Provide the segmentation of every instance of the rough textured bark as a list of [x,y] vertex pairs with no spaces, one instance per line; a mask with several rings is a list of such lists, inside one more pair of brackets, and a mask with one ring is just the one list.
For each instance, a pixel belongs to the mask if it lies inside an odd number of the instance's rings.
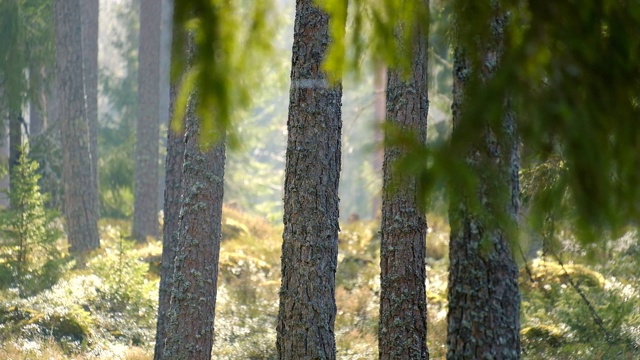
[[[451,233],[450,244],[449,307],[448,320],[447,359],[520,359],[519,318],[519,307],[520,299],[517,282],[518,272],[509,244],[515,241],[517,221],[519,186],[518,179],[519,159],[517,135],[514,117],[505,98],[505,111],[502,119],[488,124],[483,124],[485,130],[475,136],[468,136],[462,152],[470,171],[477,176],[477,185],[471,193],[451,192],[450,217]],[[461,123],[471,118],[463,115],[465,97],[474,95],[467,92],[470,77],[477,75],[481,82],[490,78],[495,71],[503,52],[503,33],[506,21],[506,16],[497,16],[490,21],[492,40],[482,44],[482,69],[472,69],[464,48],[458,47],[455,52],[454,61],[453,117],[454,123],[453,137],[460,136]]]
[[[224,136],[208,150],[202,151],[199,144],[200,126],[196,112],[195,95],[192,94],[187,105],[184,144],[184,157],[181,184],[181,204],[176,242],[173,274],[165,344],[163,353],[164,359],[179,360],[207,360],[211,358],[213,341],[219,255],[221,236],[221,230],[225,152]],[[189,59],[193,54],[193,48],[189,48]]]
[[199,132],[199,120],[195,114],[193,102],[187,111],[184,160],[182,180],[182,200],[175,253],[173,280],[166,332],[167,336],[164,351],[164,358],[179,360],[199,360],[210,359],[213,342],[213,336],[219,254],[220,247],[225,153],[224,142],[220,142],[204,153],[200,149],[198,142]]
[[[380,359],[428,359],[429,355],[426,340],[427,330],[426,315],[426,281],[425,258],[427,225],[424,210],[418,199],[417,178],[407,175],[401,174],[395,166],[397,161],[406,155],[406,151],[397,146],[387,146],[384,152],[381,235],[381,288],[379,334],[379,351]],[[389,70],[387,82],[387,120],[404,131],[413,133],[422,144],[426,141],[426,133],[428,109],[427,78],[427,32],[419,26],[416,30],[416,37],[413,53],[411,72],[409,77],[397,70]]]
[[[169,313],[174,266],[180,211],[182,168],[184,157],[184,134],[169,130],[167,138],[167,151],[165,165],[166,180],[165,184],[164,201],[163,250],[161,264],[161,278],[159,288],[159,300],[156,339],[154,360],[164,359],[164,347],[167,336],[167,324],[169,320]],[[173,109],[176,93],[176,86],[172,85],[170,91],[170,113],[173,114]]]
[[335,277],[339,226],[338,189],[341,155],[341,85],[329,86],[321,67],[329,43],[327,14],[314,6],[313,0],[298,0],[296,4],[289,112],[284,203],[284,228],[282,252],[282,279],[277,330],[278,359],[335,359],[336,353],[334,327],[336,313],[335,296]]
[[97,195],[92,183],[89,132],[85,109],[86,109],[83,85],[83,71],[80,0],[55,0],[56,33],[56,70],[58,94],[60,100],[58,114],[60,123],[63,160],[64,208],[70,250],[79,260],[89,251],[100,247],[97,225],[98,216]]
[[92,187],[97,195],[99,191],[98,184],[98,144],[97,140],[98,132],[98,46],[99,24],[99,0],[81,0],[82,22],[82,47],[84,83],[86,102],[86,114],[89,131],[89,152],[91,156],[91,167]]
[[138,83],[138,117],[136,125],[136,147],[135,151],[136,163],[134,212],[132,235],[139,242],[145,242],[148,236],[157,237],[159,227],[157,211],[159,141],[160,107],[160,87],[159,83],[160,71],[161,21],[161,1],[155,0],[142,0],[140,10],[140,25]]

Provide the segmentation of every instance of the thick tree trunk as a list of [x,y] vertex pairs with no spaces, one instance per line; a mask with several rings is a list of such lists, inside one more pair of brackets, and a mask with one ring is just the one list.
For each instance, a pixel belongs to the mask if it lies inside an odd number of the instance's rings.
[[[199,143],[200,133],[200,120],[196,114],[195,94],[191,94],[186,111],[184,145],[184,156],[181,183],[181,204],[175,249],[174,268],[173,273],[165,344],[163,355],[165,359],[178,360],[210,360],[213,341],[219,255],[220,250],[225,154],[224,133],[219,141],[203,152]],[[194,48],[189,48],[189,59],[192,59]]]
[[321,65],[329,43],[327,14],[317,8],[312,0],[297,0],[291,78],[284,204],[284,228],[282,252],[282,279],[277,330],[278,359],[336,359],[334,327],[336,313],[335,296],[335,277],[339,226],[338,189],[341,155],[341,102],[342,90],[340,85],[329,86]]
[[186,360],[207,360],[211,358],[217,285],[218,266],[221,234],[221,224],[225,154],[224,141],[219,142],[209,150],[203,153],[198,143],[200,133],[199,120],[195,114],[194,104],[192,102],[187,111],[184,160],[182,180],[182,200],[175,253],[175,262],[167,327],[164,354],[165,359]]
[[80,0],[55,0],[56,31],[56,70],[58,94],[60,99],[59,114],[63,159],[64,209],[71,252],[82,262],[83,257],[89,251],[100,247],[97,225],[98,216],[97,197],[92,181],[89,135],[83,86],[83,71]]
[[[381,293],[380,306],[379,349],[380,359],[429,359],[426,338],[427,332],[426,311],[426,281],[425,258],[427,225],[424,210],[418,198],[417,179],[412,176],[400,174],[395,163],[407,153],[398,146],[386,146],[383,167],[384,176],[383,180],[381,238]],[[422,144],[426,141],[427,116],[429,107],[427,89],[427,32],[418,25],[416,34],[411,71],[409,79],[398,70],[390,70],[388,74],[387,87],[387,117],[390,122],[404,131],[413,133]]]
[[453,137],[464,136],[466,140],[463,151],[459,152],[478,181],[472,192],[451,192],[450,218],[451,232],[450,244],[449,307],[448,320],[447,359],[520,359],[519,318],[520,299],[517,282],[518,270],[509,245],[517,241],[516,235],[519,192],[518,174],[519,166],[518,142],[514,117],[506,100],[503,118],[490,124],[484,124],[483,131],[473,136],[461,133],[463,121],[474,121],[471,117],[463,112],[465,98],[473,96],[468,85],[471,75],[483,81],[490,78],[495,71],[503,52],[503,33],[506,21],[506,16],[498,16],[491,21],[492,39],[483,44],[482,69],[472,69],[464,48],[458,47],[455,52],[454,63],[453,117],[454,123]]
[[99,0],[81,0],[82,22],[82,41],[84,81],[84,85],[86,100],[86,113],[89,131],[89,144],[91,159],[91,173],[93,190],[97,195],[99,191],[98,182],[98,144],[97,140],[98,132],[98,46],[99,24]]
[[[184,156],[184,133],[180,134],[169,129],[167,140],[167,151],[165,164],[166,180],[165,186],[164,201],[163,247],[161,269],[161,279],[159,289],[159,300],[156,339],[154,358],[156,360],[164,359],[164,348],[167,335],[167,324],[169,320],[169,313],[171,294],[171,289],[173,284],[174,262],[176,251],[180,210],[182,171]],[[171,84],[170,95],[170,113],[173,114],[173,109],[176,93],[176,86]]]
[[157,237],[159,226],[157,213],[158,169],[159,148],[160,84],[159,86],[160,67],[161,25],[161,1],[155,0],[142,0],[140,10],[140,25],[138,83],[138,116],[136,130],[136,168],[134,214],[132,236],[139,242],[145,242],[148,236]]

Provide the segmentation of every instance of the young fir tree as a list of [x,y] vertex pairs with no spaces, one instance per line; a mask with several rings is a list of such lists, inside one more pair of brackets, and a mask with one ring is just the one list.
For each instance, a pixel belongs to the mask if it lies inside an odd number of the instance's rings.
[[64,260],[62,252],[58,248],[57,243],[61,236],[61,232],[55,224],[55,214],[44,207],[46,196],[41,193],[39,185],[38,163],[28,158],[26,150],[23,146],[20,150],[21,155],[13,169],[14,173],[11,182],[11,190],[9,196],[13,207],[0,213],[0,222],[3,235],[1,245],[4,253],[8,259],[7,263],[11,269],[11,277],[13,285],[18,289],[19,296],[28,297],[55,284],[62,274]]

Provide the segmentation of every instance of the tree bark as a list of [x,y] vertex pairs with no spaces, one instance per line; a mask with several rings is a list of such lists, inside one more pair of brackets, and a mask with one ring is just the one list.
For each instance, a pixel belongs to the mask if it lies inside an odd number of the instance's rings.
[[98,180],[98,144],[97,140],[98,134],[98,46],[99,24],[99,0],[81,0],[82,22],[82,40],[84,83],[86,102],[86,114],[89,132],[89,146],[91,158],[91,174],[93,191],[97,194],[99,193]]
[[155,0],[142,0],[140,10],[140,25],[138,81],[138,116],[136,130],[136,148],[135,153],[136,163],[134,214],[132,234],[137,242],[146,242],[147,236],[157,237],[159,227],[157,211],[159,141],[160,107],[160,88],[159,79],[160,75],[161,13],[161,1]]
[[[519,184],[518,180],[519,158],[517,132],[513,113],[509,107],[508,100],[504,98],[505,110],[501,119],[483,125],[483,131],[477,134],[464,134],[462,128],[465,121],[475,121],[463,111],[466,97],[472,98],[473,94],[469,90],[483,91],[482,84],[494,74],[503,53],[503,36],[507,16],[497,15],[490,23],[492,39],[481,44],[481,68],[474,69],[465,48],[459,46],[455,51],[454,59],[453,112],[453,138],[464,137],[466,141],[460,154],[477,181],[471,191],[452,191],[449,216],[451,228],[450,247],[449,303],[447,344],[448,348],[447,359],[520,359],[520,354],[518,269],[509,246],[517,240],[517,218],[519,198]],[[470,89],[469,82],[474,75],[481,85]]]
[[[218,268],[221,233],[225,147],[224,136],[209,149],[203,152],[199,144],[200,130],[200,121],[196,114],[195,94],[191,94],[187,107],[181,187],[181,205],[176,243],[173,275],[165,344],[163,355],[165,359],[178,360],[210,360],[213,341]],[[191,59],[194,49],[190,48],[189,59]]]
[[282,279],[277,330],[278,359],[336,359],[334,327],[336,313],[335,296],[335,278],[339,225],[338,190],[341,156],[341,85],[331,86],[321,68],[329,44],[328,26],[328,15],[316,7],[312,0],[297,0],[292,62],[284,203],[284,228],[282,252]]
[[[160,62],[160,75],[159,79],[160,95],[160,128],[170,125],[170,101],[171,83],[170,79],[171,55],[173,29],[173,0],[161,0],[162,4],[161,29]],[[161,156],[159,165],[157,202],[159,211],[164,209],[164,199],[166,178],[165,168],[166,164],[165,162],[166,158]],[[162,130],[159,136],[160,152],[166,154],[168,145],[166,140],[166,136]]]
[[33,89],[38,89],[41,91],[33,96],[35,97],[29,99],[29,137],[36,137],[42,133],[46,128],[47,125],[45,113],[46,105],[46,100],[45,96],[46,88],[43,84],[44,76],[44,68],[37,69],[30,66],[29,71],[29,75],[30,87]]
[[[165,359],[164,350],[166,344],[171,296],[171,290],[173,286],[174,263],[177,243],[182,189],[182,169],[184,161],[185,144],[184,139],[184,132],[178,133],[172,130],[169,122],[167,137],[165,167],[165,179],[163,207],[164,216],[163,229],[163,248],[161,264],[161,278],[159,286],[159,300],[154,355],[154,360],[160,360]],[[169,116],[173,116],[178,86],[173,80],[169,85]],[[173,40],[167,45],[169,55],[174,44],[173,39],[182,34],[170,21],[172,28],[165,34]],[[172,0],[163,0],[162,12],[166,18],[171,18],[173,4]],[[166,10],[170,14],[164,13]]]
[[97,225],[98,215],[97,202],[97,194],[92,182],[89,134],[83,85],[83,68],[80,0],[55,0],[56,33],[56,70],[58,94],[60,99],[58,112],[61,129],[61,139],[63,159],[64,210],[71,253],[82,263],[84,256],[90,251],[100,247]]
[[[156,360],[164,359],[164,348],[167,335],[167,324],[169,320],[169,314],[176,248],[180,211],[182,168],[184,157],[184,133],[177,133],[169,129],[167,141],[166,168],[166,178],[164,200],[163,252],[162,252],[161,275],[159,290],[159,300],[156,339],[154,358]],[[176,86],[171,84],[170,95],[170,113],[173,114],[173,109],[176,93]]]
[[[9,124],[9,181],[10,191],[14,191],[15,187],[14,183],[16,182],[15,168],[18,164],[22,150],[22,128],[24,120],[21,114],[17,113],[10,113]],[[10,207],[15,208],[16,204],[13,203],[14,196],[10,196]]]
[[[398,160],[407,155],[407,151],[396,145],[388,145],[385,149],[383,168],[382,217],[381,228],[381,286],[379,340],[379,351],[380,359],[428,359],[429,355],[426,340],[427,331],[425,254],[427,226],[424,210],[418,198],[418,179],[414,176],[403,174],[396,168]],[[426,27],[418,23],[415,30],[415,40],[411,70],[409,78],[398,69],[390,69],[388,73],[387,86],[387,120],[404,132],[411,133],[419,143],[426,143],[427,117],[428,113],[427,54],[428,41]],[[428,10],[428,1],[425,6]]]
[[[375,65],[374,82],[374,118],[376,126],[374,130],[374,140],[376,144],[382,144],[384,137],[382,127],[386,119],[386,96],[387,68],[381,61]],[[379,188],[374,195],[372,202],[372,208],[371,219],[375,220],[381,218],[381,211],[382,203],[381,198],[382,188]],[[375,174],[383,174],[384,150],[380,148],[376,148],[373,155],[373,168]]]

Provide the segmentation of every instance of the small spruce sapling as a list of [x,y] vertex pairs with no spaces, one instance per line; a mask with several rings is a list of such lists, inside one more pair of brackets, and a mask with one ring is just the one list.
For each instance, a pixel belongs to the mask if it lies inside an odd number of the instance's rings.
[[4,284],[16,289],[20,297],[27,297],[49,288],[59,280],[66,268],[68,261],[58,246],[62,233],[58,222],[56,213],[45,208],[46,195],[41,192],[39,185],[38,163],[28,158],[28,148],[23,146],[18,164],[11,170],[14,172],[8,195],[11,200],[12,208],[0,211],[0,261],[10,272],[9,284]]

